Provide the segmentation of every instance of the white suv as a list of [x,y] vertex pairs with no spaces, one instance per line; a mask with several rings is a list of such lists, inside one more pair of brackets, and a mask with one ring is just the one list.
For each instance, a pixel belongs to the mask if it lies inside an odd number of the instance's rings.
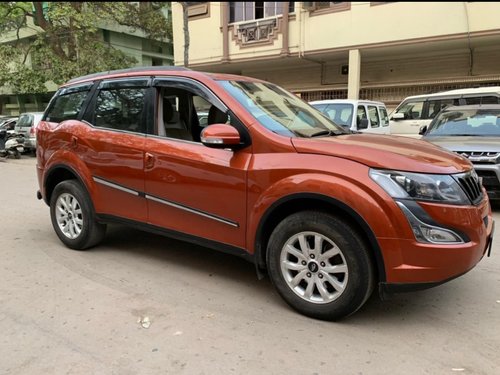
[[389,121],[385,104],[381,102],[370,101],[366,100],[359,100],[340,99],[336,100],[326,100],[309,102],[309,104],[317,109],[335,123],[344,127],[352,131],[357,131],[371,133],[386,134],[390,134]]

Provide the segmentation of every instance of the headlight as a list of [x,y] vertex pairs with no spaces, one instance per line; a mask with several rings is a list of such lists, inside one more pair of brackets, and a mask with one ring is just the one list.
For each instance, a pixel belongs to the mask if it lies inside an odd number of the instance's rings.
[[369,176],[376,182],[393,198],[420,200],[442,202],[465,205],[470,204],[469,200],[460,186],[450,175],[443,175],[423,174],[397,171],[379,170],[370,169]]

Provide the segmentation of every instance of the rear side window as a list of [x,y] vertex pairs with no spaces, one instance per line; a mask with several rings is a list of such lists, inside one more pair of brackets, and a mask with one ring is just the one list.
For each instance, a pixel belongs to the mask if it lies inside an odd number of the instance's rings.
[[380,126],[380,121],[378,112],[377,107],[373,106],[368,106],[368,111],[371,124],[371,125],[372,128],[376,128]]
[[464,102],[463,104],[469,105],[488,104],[498,104],[499,102],[499,98],[495,96],[478,96],[476,97],[466,97],[461,100]]
[[87,95],[88,91],[80,91],[58,96],[55,100],[54,104],[46,116],[46,120],[50,122],[60,122],[72,119],[76,119],[81,109]]
[[359,124],[361,119],[368,119],[368,118],[365,107],[363,106],[358,106],[357,111],[357,124]]
[[145,132],[145,124],[143,116],[146,88],[124,88],[120,89],[101,90],[98,95],[95,108],[94,115],[93,124],[98,127],[137,132]]
[[406,103],[397,110],[396,113],[402,113],[405,115],[405,119],[421,119],[423,107],[423,101],[419,101],[417,102],[408,102]]

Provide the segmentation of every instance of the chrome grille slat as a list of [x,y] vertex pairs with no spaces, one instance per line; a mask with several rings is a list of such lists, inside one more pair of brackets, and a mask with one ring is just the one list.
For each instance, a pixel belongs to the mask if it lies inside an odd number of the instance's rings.
[[478,203],[483,197],[482,188],[477,175],[475,172],[468,172],[460,174],[454,176],[456,180],[459,184],[470,201],[474,204]]

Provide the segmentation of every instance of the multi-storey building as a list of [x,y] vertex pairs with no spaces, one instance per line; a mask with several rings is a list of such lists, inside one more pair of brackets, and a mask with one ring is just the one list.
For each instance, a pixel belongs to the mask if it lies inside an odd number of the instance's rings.
[[[135,66],[150,66],[173,65],[173,50],[172,41],[167,40],[161,41],[149,39],[144,33],[139,30],[135,30],[112,23],[100,23],[98,34],[101,38],[102,42],[122,51],[128,56],[133,57],[136,61]],[[43,94],[16,94],[9,86],[0,86],[0,115],[17,115],[24,112],[37,111],[43,111],[46,107],[51,97],[57,89],[57,85],[52,82],[45,82],[48,92]],[[33,20],[28,17],[26,26],[19,31],[19,43],[32,43],[36,34],[42,32],[42,29],[33,24]],[[13,44],[18,39],[18,33],[13,31],[0,35],[0,44]],[[170,18],[170,3],[164,9],[164,15]],[[29,55],[26,63],[30,63]]]
[[[337,98],[358,98],[384,101],[389,107],[393,107],[406,96],[458,88],[500,84],[500,3],[496,2],[207,2],[203,3],[188,3],[187,11],[189,32],[189,67],[198,70],[241,74],[256,77],[276,83],[309,100]],[[184,65],[183,8],[180,3],[173,3],[172,8],[174,39],[174,65]]]

